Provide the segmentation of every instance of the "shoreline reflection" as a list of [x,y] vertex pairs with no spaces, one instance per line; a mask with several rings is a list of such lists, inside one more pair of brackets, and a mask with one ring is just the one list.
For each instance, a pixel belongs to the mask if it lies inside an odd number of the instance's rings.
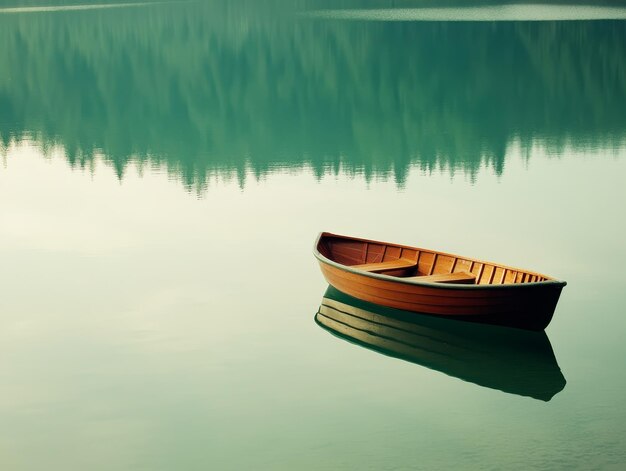
[[310,169],[317,176],[340,174],[392,180],[402,187],[411,169],[468,176],[473,180],[484,167],[499,175],[506,172],[507,150],[514,144],[526,159],[534,158],[536,145],[548,147],[550,155],[562,156],[573,150],[622,149],[626,143],[626,87],[626,29],[623,21],[457,23],[453,22],[344,22],[301,18],[278,1],[262,2],[209,0],[201,2],[151,4],[150,8],[114,8],[0,16],[0,69],[11,73],[0,74],[0,149],[33,135],[42,149],[61,145],[71,166],[88,166],[99,155],[122,179],[128,165],[161,166],[191,189],[200,188],[214,175],[253,173],[261,177],[282,169]]

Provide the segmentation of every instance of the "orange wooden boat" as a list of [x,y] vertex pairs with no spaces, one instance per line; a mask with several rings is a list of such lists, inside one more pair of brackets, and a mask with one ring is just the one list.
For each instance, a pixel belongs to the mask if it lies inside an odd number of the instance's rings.
[[426,249],[338,235],[324,232],[318,236],[314,251],[326,281],[340,291],[359,299],[380,305],[419,313],[534,330],[543,330],[551,320],[562,289],[566,283],[539,273]]

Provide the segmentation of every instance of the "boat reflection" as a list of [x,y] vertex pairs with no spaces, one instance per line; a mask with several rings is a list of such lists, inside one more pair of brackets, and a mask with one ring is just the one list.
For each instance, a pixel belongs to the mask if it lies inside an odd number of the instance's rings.
[[559,367],[546,332],[534,332],[488,325],[481,325],[438,318],[382,307],[353,298],[329,286],[315,317],[317,324],[334,335],[369,349],[414,363],[478,385],[540,400],[548,401],[565,387],[566,381]]

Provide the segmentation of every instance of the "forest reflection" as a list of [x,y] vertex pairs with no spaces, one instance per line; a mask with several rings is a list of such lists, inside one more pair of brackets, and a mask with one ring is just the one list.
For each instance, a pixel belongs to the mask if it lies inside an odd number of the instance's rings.
[[626,29],[621,21],[439,23],[340,22],[310,19],[291,14],[312,2],[296,2],[285,12],[278,0],[255,7],[251,2],[212,1],[157,5],[139,8],[0,15],[0,99],[0,135],[5,149],[13,142],[31,138],[44,148],[61,144],[71,165],[88,166],[97,155],[113,166],[121,178],[128,164],[159,166],[178,176],[188,187],[202,187],[211,175],[267,174],[275,169],[312,169],[316,175],[342,173],[389,177],[402,184],[410,167],[475,175],[482,166],[491,166],[498,174],[504,171],[506,151],[515,141],[529,158],[537,142],[559,155],[566,147],[580,150],[623,147],[626,127]]

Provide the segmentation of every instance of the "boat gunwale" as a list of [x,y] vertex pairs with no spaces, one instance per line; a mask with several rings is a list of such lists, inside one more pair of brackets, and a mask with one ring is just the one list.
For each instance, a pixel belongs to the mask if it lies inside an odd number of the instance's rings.
[[[394,283],[399,283],[411,286],[424,286],[430,288],[441,289],[464,290],[522,289],[533,287],[554,286],[564,287],[567,283],[542,274],[519,268],[511,267],[492,262],[488,262],[470,258],[463,256],[442,252],[432,249],[423,249],[418,247],[408,246],[400,244],[390,243],[336,234],[328,232],[320,232],[316,239],[314,247],[314,255],[320,261],[338,269],[347,272],[357,275]],[[398,277],[355,269],[350,266],[341,264],[330,259],[321,254],[318,249],[319,244],[323,237],[330,237],[328,236],[358,241],[390,245],[414,250],[432,252],[441,255],[455,257],[482,263],[486,263],[507,269],[522,271],[542,276],[549,279],[542,281],[519,283],[497,284],[462,284],[429,282],[419,280],[419,276],[412,279]]]

